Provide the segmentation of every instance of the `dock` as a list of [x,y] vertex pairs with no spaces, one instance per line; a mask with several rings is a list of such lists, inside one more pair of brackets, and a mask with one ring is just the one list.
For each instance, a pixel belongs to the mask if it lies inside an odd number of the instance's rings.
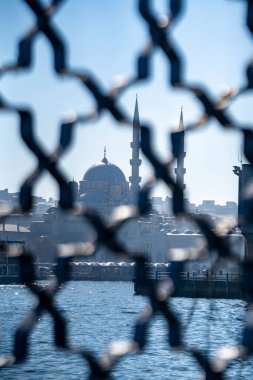
[[[241,287],[241,278],[239,273],[221,273],[213,274],[203,273],[199,274],[188,272],[182,272],[180,275],[179,285],[173,295],[173,297],[200,298],[234,299],[244,299],[243,293]],[[154,277],[151,274],[150,278],[156,284],[161,280],[169,278],[169,272],[157,270]],[[134,285],[134,291],[135,295],[143,295],[141,290],[135,282]]]
[[[243,299],[241,287],[241,279],[239,273],[223,273],[209,274],[206,272],[197,273],[193,272],[184,272],[180,274],[180,280],[179,285],[176,291],[172,296],[176,297],[203,298],[236,299]],[[124,281],[133,282],[133,286],[134,294],[141,295],[142,291],[134,281],[135,273],[135,267],[134,263],[99,263],[71,262],[69,274],[72,281]],[[12,258],[0,265],[0,284],[20,284],[19,271],[19,266],[17,260]],[[148,276],[155,284],[162,280],[168,279],[170,275],[169,266],[150,266],[148,270]],[[51,263],[38,263],[34,266],[36,267],[37,280],[48,280],[54,272],[54,265]]]

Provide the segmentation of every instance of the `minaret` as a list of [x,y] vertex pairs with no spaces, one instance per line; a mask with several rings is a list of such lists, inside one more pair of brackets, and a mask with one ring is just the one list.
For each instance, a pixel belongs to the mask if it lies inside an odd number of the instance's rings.
[[139,175],[139,167],[141,164],[141,160],[139,159],[140,139],[140,124],[139,117],[138,104],[137,95],[136,97],[135,108],[134,112],[133,125],[133,140],[130,145],[132,149],[132,159],[130,160],[130,164],[132,167],[132,174],[129,178],[130,184],[131,204],[132,204],[136,205],[137,199],[138,194],[140,190],[140,186],[139,184],[141,180],[141,178]]
[[177,159],[177,166],[175,170],[176,178],[176,182],[179,186],[183,188],[183,190],[184,190],[186,186],[184,183],[184,175],[186,171],[186,170],[184,167],[184,159],[186,155],[185,151],[184,150],[184,131],[183,112],[183,107],[181,107],[180,120],[178,129],[180,134],[181,139],[180,142],[180,151],[179,155]]

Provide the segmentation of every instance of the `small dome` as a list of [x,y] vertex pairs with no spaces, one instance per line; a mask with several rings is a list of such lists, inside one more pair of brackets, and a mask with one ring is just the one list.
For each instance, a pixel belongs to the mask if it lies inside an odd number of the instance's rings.
[[78,194],[78,184],[74,179],[68,183],[68,187],[70,188],[75,199],[77,198]]
[[78,183],[74,180],[74,177],[73,180],[68,183],[69,186],[78,187]]
[[85,174],[83,178],[83,180],[90,181],[99,181],[108,182],[112,184],[118,184],[125,183],[126,179],[124,174],[119,167],[111,163],[105,161],[97,163],[89,168]]

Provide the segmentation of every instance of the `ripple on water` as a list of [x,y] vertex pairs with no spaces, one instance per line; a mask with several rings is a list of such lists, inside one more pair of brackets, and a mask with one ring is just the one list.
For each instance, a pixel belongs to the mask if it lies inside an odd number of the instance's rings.
[[[69,332],[69,339],[74,345],[93,350],[98,357],[107,350],[109,344],[116,339],[130,339],[133,333],[133,327],[139,313],[147,303],[144,297],[133,297],[132,283],[88,282],[71,282],[57,294],[57,304],[68,322]],[[121,360],[113,372],[115,379],[167,380],[168,379],[191,380],[199,377],[200,369],[190,355],[176,353],[169,349],[167,327],[163,319],[158,315],[151,325],[148,337],[148,344],[143,354],[129,356]],[[227,300],[213,301],[212,305],[214,309],[210,320],[210,301],[206,299],[199,300],[191,322],[189,322],[189,317],[194,300],[190,299],[177,298],[170,301],[173,308],[186,328],[185,342],[201,350],[206,350],[207,329],[210,328],[210,344],[213,355],[221,344],[237,342],[243,324],[245,311],[245,303],[237,300]],[[51,318],[45,313],[31,335],[29,360],[23,364],[4,369],[1,373],[1,379],[8,380],[19,380],[23,378],[30,380],[44,379],[49,380],[63,379],[74,380],[85,378],[88,372],[88,367],[85,361],[79,357],[55,349]],[[1,303],[0,314],[0,353],[6,355],[12,350],[14,329],[27,314],[33,302],[34,298],[24,286],[17,285],[7,286],[0,286]],[[246,363],[241,379],[247,379],[252,378],[253,368],[252,361],[250,358]],[[237,379],[239,364],[232,367],[228,373],[230,379]]]

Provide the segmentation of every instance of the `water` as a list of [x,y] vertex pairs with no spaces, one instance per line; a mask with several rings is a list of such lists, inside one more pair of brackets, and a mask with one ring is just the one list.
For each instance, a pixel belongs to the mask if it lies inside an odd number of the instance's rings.
[[[99,356],[107,350],[109,344],[114,340],[131,339],[134,323],[139,313],[146,304],[145,297],[133,296],[133,287],[131,283],[117,282],[69,282],[57,296],[58,305],[68,321],[69,337],[71,344],[90,349]],[[210,318],[210,301],[206,299],[198,300],[198,306],[194,314],[192,322],[187,325],[187,319],[194,299],[177,298],[172,300],[172,305],[185,327],[185,341],[189,345],[205,352],[209,346],[211,356],[215,356],[215,352],[221,345],[234,344],[239,342],[245,315],[245,302],[237,300],[221,300],[213,301],[213,311]],[[113,372],[113,379],[133,379],[138,380],[155,379],[159,380],[172,379],[192,380],[200,378],[201,372],[199,367],[191,356],[181,353],[176,353],[170,350],[166,339],[167,335],[166,325],[162,317],[157,316],[151,326],[148,345],[143,354],[132,355],[121,360]],[[32,333],[31,337],[29,358],[25,363],[3,369],[0,373],[0,378],[6,380],[15,380],[26,379],[33,380],[40,379],[49,380],[66,379],[70,380],[85,379],[89,373],[89,369],[84,360],[75,355],[60,350],[56,350],[53,344],[52,324],[49,316],[44,314]],[[14,329],[30,309],[33,298],[28,290],[22,286],[0,286],[1,305],[0,310],[0,354],[6,356],[12,349]],[[253,377],[253,360],[249,359],[242,365],[238,363],[233,364],[226,374],[226,379],[248,379]],[[207,339],[209,326],[210,330],[209,343]]]

